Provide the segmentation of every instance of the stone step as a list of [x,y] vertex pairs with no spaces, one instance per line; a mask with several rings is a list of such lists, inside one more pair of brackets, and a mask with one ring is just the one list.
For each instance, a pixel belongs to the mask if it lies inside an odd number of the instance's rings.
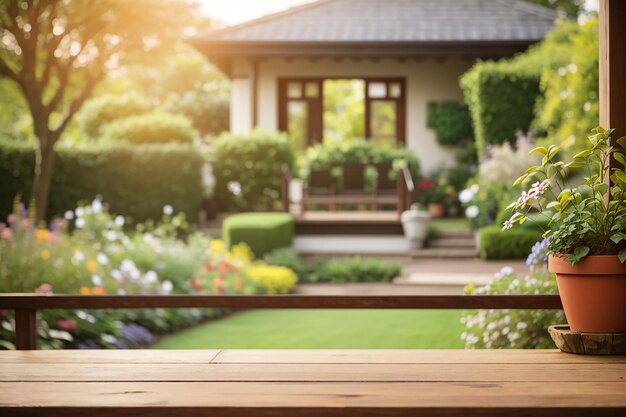
[[433,248],[475,248],[475,240],[472,235],[472,237],[441,237],[437,239],[432,240],[428,242],[428,247]]
[[443,259],[448,258],[452,259],[467,258],[476,258],[478,255],[478,251],[474,248],[424,248],[422,249],[412,250],[409,255],[413,258],[439,258]]

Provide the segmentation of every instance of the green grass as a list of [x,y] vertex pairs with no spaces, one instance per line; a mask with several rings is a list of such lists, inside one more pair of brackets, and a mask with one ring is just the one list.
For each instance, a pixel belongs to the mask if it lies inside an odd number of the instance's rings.
[[442,219],[435,219],[431,220],[430,225],[440,230],[445,231],[470,230],[469,221],[467,218],[444,218]]
[[281,348],[328,348],[463,348],[460,335],[464,327],[459,321],[461,314],[460,310],[255,310],[235,314],[165,338],[153,347],[159,349],[185,349],[222,348],[226,349]]

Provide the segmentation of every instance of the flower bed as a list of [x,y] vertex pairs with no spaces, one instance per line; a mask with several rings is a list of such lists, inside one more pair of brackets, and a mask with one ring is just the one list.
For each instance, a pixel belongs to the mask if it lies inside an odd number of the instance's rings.
[[[52,221],[48,228],[35,228],[26,208],[16,199],[13,212],[8,218],[7,224],[0,223],[0,292],[77,293],[88,295],[110,294],[231,293],[251,294],[260,293],[288,293],[294,288],[296,281],[295,273],[286,267],[272,266],[254,259],[247,245],[235,245],[228,251],[223,241],[209,239],[200,233],[188,233],[184,214],[174,215],[171,206],[165,206],[161,222],[140,224],[131,227],[123,217],[111,215],[100,200],[65,213],[65,218]],[[133,348],[152,344],[156,335],[176,331],[224,313],[215,309],[152,309],[148,310],[82,311],[47,310],[40,314],[38,346],[45,348]],[[0,349],[13,349],[14,322],[10,312],[0,310]]]

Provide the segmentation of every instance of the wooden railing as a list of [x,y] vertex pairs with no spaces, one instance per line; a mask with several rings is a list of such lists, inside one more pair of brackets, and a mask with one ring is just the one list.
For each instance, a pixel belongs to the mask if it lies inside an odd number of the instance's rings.
[[119,296],[115,295],[93,296],[71,295],[13,294],[0,294],[0,310],[15,310],[16,348],[22,350],[37,349],[37,311],[49,309],[131,309],[154,308],[214,308],[237,309],[269,308],[280,309],[319,309],[330,308],[353,309],[563,309],[558,295],[497,295],[453,296],[449,295],[405,296],[389,296],[355,295],[351,296],[313,295],[283,295],[279,296],[255,295],[135,295]]

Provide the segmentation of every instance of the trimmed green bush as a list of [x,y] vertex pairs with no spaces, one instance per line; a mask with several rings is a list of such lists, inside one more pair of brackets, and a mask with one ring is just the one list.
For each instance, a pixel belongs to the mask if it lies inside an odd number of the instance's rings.
[[120,96],[112,95],[106,95],[89,100],[85,103],[78,116],[78,120],[81,131],[92,137],[98,137],[106,125],[116,120],[147,113],[151,111],[154,106],[150,103],[148,99],[137,94],[128,94]]
[[223,238],[226,244],[229,248],[238,243],[246,243],[251,249],[257,258],[261,258],[275,249],[291,245],[293,241],[294,229],[294,220],[292,215],[285,213],[261,213],[246,213],[231,215],[224,220],[222,227]]
[[471,115],[478,155],[482,156],[486,146],[515,140],[515,132],[519,129],[527,133],[535,116],[535,107],[541,105],[540,80],[543,70],[559,68],[568,63],[572,52],[571,36],[579,30],[578,24],[571,22],[561,22],[546,37],[542,42],[532,47],[528,51],[513,58],[499,61],[481,61],[476,64],[461,77],[460,84]]
[[132,116],[113,121],[104,127],[102,131],[103,137],[113,140],[120,141],[126,141],[135,144],[159,144],[163,143],[174,142],[191,144],[197,132],[196,132],[188,118],[182,115],[168,113],[160,111]]
[[[117,143],[58,148],[50,195],[48,212],[50,217],[62,215],[67,210],[73,209],[79,201],[90,201],[99,194],[114,213],[131,217],[136,221],[161,218],[164,204],[172,205],[176,211],[183,211],[190,219],[196,219],[202,193],[201,174],[203,159],[193,146],[179,144],[157,145],[133,145]],[[34,169],[34,152],[31,145],[22,143],[0,142],[0,196],[0,221],[4,221],[11,210],[11,205],[16,193],[21,193],[24,201],[29,201]]]
[[450,101],[451,102],[432,102],[428,104],[427,119],[427,127],[435,131],[437,141],[442,145],[449,146],[454,146],[462,144],[466,140],[472,138],[473,134],[471,119],[468,108],[465,105]]
[[208,158],[210,160],[215,178],[215,197],[222,209],[271,209],[280,202],[280,192],[282,171],[281,167],[284,163],[291,167],[293,163],[293,155],[287,136],[282,133],[256,130],[248,134],[224,134],[215,139],[210,148]]
[[200,91],[191,91],[181,95],[176,94],[169,97],[163,107],[166,111],[177,114],[181,114],[187,117],[192,121],[194,128],[198,130],[201,135],[217,135],[229,130],[230,124],[230,100],[226,97],[220,97],[210,92]]
[[501,226],[495,225],[485,227],[480,229],[480,254],[483,259],[525,259],[531,251],[533,245],[538,241],[542,240],[542,231],[536,228],[530,227],[523,227],[502,231]]

